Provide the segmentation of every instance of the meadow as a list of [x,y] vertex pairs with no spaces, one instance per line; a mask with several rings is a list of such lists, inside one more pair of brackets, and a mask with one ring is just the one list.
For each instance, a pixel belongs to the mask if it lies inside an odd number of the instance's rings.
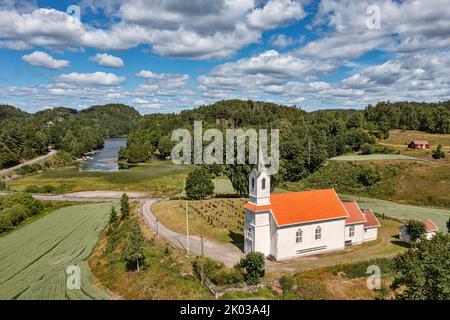
[[182,191],[184,180],[191,167],[186,165],[176,165],[169,161],[155,161],[150,163],[115,172],[99,172],[79,171],[77,166],[64,167],[48,170],[41,173],[27,175],[9,182],[9,189],[17,191],[22,191],[31,186],[43,187],[44,186],[52,186],[61,193],[81,191],[104,190],[137,191],[146,191],[153,196],[168,195],[173,195]]
[[346,155],[334,157],[329,159],[329,160],[338,161],[366,161],[389,160],[395,160],[416,161],[426,161],[426,160],[414,157],[404,155],[390,154],[378,154],[360,155],[354,154],[356,155]]
[[[92,276],[86,261],[95,247],[102,231],[108,223],[111,202],[102,204],[91,204],[74,206],[60,209],[45,216],[40,219],[13,232],[0,239],[0,299],[53,299],[57,300],[72,299],[109,299],[106,294],[92,283]],[[80,267],[81,273],[81,290],[72,290],[66,289],[66,269],[71,265],[76,265]]]
[[413,140],[428,140],[432,147],[432,148],[436,148],[440,144],[446,149],[450,149],[450,134],[430,134],[425,132],[408,130],[404,131],[398,130],[391,130],[390,135],[388,139],[382,141],[383,144],[391,145],[404,146],[404,147]]

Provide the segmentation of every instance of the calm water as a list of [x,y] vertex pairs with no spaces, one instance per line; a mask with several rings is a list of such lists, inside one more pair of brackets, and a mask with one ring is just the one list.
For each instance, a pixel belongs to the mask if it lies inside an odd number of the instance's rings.
[[95,171],[104,172],[119,171],[118,160],[118,152],[120,148],[126,146],[127,138],[109,138],[105,140],[104,148],[96,154],[91,156],[93,158],[82,162],[82,163],[79,167],[79,171]]

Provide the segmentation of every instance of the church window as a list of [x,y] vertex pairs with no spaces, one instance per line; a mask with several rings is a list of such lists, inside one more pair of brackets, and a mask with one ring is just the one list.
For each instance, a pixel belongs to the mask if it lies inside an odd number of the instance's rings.
[[318,226],[315,230],[315,240],[321,240],[322,238],[322,230],[320,226]]
[[251,186],[253,190],[255,187],[255,180],[253,177],[251,180]]
[[266,180],[264,177],[262,180],[262,189],[264,190],[266,187]]
[[303,234],[301,229],[298,229],[296,233],[296,243],[301,243],[303,239]]
[[349,231],[349,237],[354,237],[355,233],[355,226],[351,225],[353,226],[350,226]]

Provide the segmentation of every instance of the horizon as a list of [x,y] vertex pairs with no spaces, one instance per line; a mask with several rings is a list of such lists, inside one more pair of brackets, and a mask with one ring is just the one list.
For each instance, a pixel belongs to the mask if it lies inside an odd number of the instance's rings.
[[141,114],[162,113],[175,113],[224,100],[236,99],[269,102],[290,106],[295,105],[306,111],[325,109],[363,109],[368,105],[383,101],[439,102],[450,99],[448,75],[450,68],[450,29],[448,25],[450,14],[445,1],[362,1],[294,0],[250,1],[226,0],[177,2],[172,0],[164,1],[58,1],[25,0],[16,2],[0,0],[0,58],[2,62],[2,74],[0,78],[0,103],[15,106],[29,113],[61,106],[79,110],[93,106],[113,103],[131,105]]

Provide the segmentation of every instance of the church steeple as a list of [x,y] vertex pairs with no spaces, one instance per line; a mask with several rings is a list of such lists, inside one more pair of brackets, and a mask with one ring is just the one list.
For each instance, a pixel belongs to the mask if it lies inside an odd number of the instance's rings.
[[259,148],[257,167],[253,169],[249,176],[249,202],[250,202],[256,205],[266,205],[270,204],[270,178],[265,167],[261,148]]

